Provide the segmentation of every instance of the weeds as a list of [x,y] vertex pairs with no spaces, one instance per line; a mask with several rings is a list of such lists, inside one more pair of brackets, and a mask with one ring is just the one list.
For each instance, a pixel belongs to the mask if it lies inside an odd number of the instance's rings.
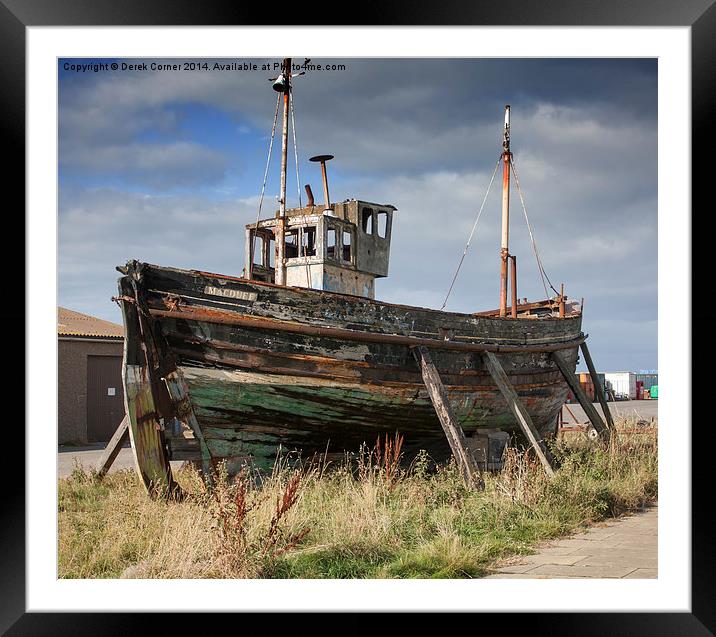
[[[181,500],[150,500],[131,471],[111,473],[101,483],[79,467],[59,485],[59,577],[302,578],[365,578],[480,577],[498,559],[530,552],[537,543],[639,507],[657,497],[657,432],[655,426],[644,426],[631,435],[616,432],[607,446],[590,440],[581,433],[569,434],[551,445],[560,468],[550,480],[532,454],[508,449],[503,471],[485,475],[485,491],[468,490],[454,462],[435,467],[425,452],[419,454],[407,469],[400,466],[403,442],[399,436],[383,438],[372,448],[363,447],[351,462],[315,465],[280,459],[270,475],[260,477],[247,469],[231,480],[220,466],[212,488],[207,489],[195,470],[187,467],[176,475],[187,496]],[[619,426],[634,428],[631,422]]]
[[[273,514],[268,525],[262,525],[260,511],[265,506],[271,491],[266,485],[258,490],[245,468],[231,481],[227,475],[226,466],[222,462],[214,479],[214,486],[210,493],[210,508],[218,538],[214,552],[217,561],[222,564],[222,570],[237,577],[244,576],[248,573],[261,577],[275,562],[279,556],[293,549],[311,530],[307,527],[291,532],[285,531],[283,522],[300,497],[301,472],[295,469],[288,477],[282,491],[277,496]],[[273,479],[280,481],[284,476],[274,471]],[[252,519],[252,515],[258,511],[257,520]]]

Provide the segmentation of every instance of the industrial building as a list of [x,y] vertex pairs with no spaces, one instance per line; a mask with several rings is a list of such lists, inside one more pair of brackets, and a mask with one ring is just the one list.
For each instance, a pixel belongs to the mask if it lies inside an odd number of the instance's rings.
[[[654,399],[658,398],[658,373],[654,371],[646,372],[608,372],[598,373],[597,376],[607,400],[631,400]],[[575,375],[580,385],[589,399],[593,401],[597,401],[597,395],[591,377],[588,373],[576,372]],[[570,391],[567,399],[571,402],[574,398]]]
[[109,440],[124,416],[124,396],[121,375],[124,330],[121,325],[64,308],[58,306],[58,444],[102,442]]

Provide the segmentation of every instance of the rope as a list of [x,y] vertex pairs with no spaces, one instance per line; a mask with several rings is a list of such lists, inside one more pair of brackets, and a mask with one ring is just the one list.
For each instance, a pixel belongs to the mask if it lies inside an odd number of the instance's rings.
[[270,162],[275,135],[279,110],[281,93],[277,93],[277,99],[268,153],[263,182],[260,196],[260,200],[256,220],[256,226],[251,245],[251,250],[249,268],[249,277],[250,279],[253,271],[255,249],[258,232],[258,226],[262,209]]
[[545,278],[551,288],[557,296],[560,293],[555,289],[545,271],[541,261],[534,237],[532,226],[529,220],[523,195],[519,182],[513,158],[511,166],[521,203],[528,229],[533,250],[542,281],[545,292],[546,299],[551,300],[545,282]]
[[481,205],[461,257],[444,301],[440,309],[441,311],[445,308],[466,255],[478,223],[481,216],[489,193],[500,163],[502,156],[501,154],[496,164]]

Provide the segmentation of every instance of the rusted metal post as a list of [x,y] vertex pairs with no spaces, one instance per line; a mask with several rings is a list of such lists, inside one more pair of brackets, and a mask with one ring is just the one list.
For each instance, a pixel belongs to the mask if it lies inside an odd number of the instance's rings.
[[517,318],[517,284],[516,261],[516,256],[510,254],[510,259],[512,264],[511,271],[511,291],[512,301],[511,314],[512,318]]
[[559,314],[560,318],[564,318],[566,311],[565,302],[564,289],[564,285],[562,282],[560,290],[559,307]]
[[511,159],[510,144],[510,105],[505,105],[505,114],[503,140],[503,178],[502,201],[502,238],[501,242],[500,299],[500,317],[506,317],[507,297],[507,282],[509,250],[509,201],[510,179],[510,163]]
[[305,188],[305,189],[307,196],[307,206],[310,207],[315,205],[315,202],[313,193],[310,185],[306,183]]
[[291,58],[285,58],[282,65],[283,83],[273,85],[283,92],[283,108],[282,151],[280,185],[280,201],[279,222],[277,226],[276,241],[276,278],[275,282],[280,285],[286,285],[285,232],[287,159],[288,141],[288,127],[290,92]]
[[322,177],[324,194],[325,208],[330,210],[330,198],[329,193],[327,176],[326,165],[325,161],[321,162]]

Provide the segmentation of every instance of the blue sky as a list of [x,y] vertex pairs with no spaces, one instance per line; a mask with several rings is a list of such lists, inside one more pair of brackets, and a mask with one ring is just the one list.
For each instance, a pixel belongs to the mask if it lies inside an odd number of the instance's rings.
[[[323,152],[336,155],[329,168],[332,199],[358,198],[397,206],[389,277],[377,281],[376,296],[382,300],[440,308],[500,151],[504,104],[512,106],[512,149],[544,267],[555,285],[564,281],[568,295],[585,299],[584,329],[598,367],[605,370],[657,369],[657,60],[651,59],[382,59],[311,60],[345,65],[346,71],[311,71],[296,80],[294,92],[301,181],[320,193],[320,172],[306,158]],[[164,265],[240,275],[244,260],[244,225],[255,220],[276,99],[269,82],[271,71],[68,71],[64,65],[93,62],[86,60],[59,60],[59,305],[119,322],[119,310],[109,299],[116,291],[116,266],[134,258]],[[494,186],[447,309],[468,312],[494,308],[498,305],[500,190]],[[519,295],[534,300],[544,297],[519,202],[513,191],[511,251],[518,256]],[[278,192],[279,158],[276,144],[263,212],[273,213]],[[297,203],[295,168],[291,162],[288,186],[289,206]],[[258,65],[276,60],[256,59]]]

